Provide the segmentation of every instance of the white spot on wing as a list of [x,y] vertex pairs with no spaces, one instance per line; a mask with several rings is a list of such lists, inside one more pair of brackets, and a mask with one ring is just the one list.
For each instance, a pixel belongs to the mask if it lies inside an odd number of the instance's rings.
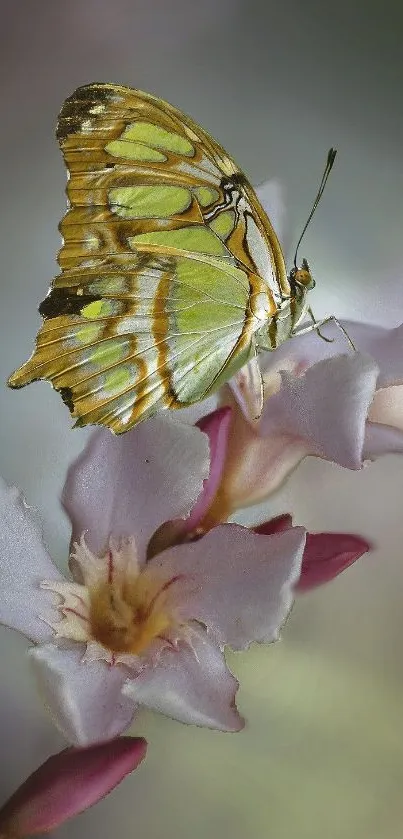
[[281,302],[281,293],[276,276],[274,267],[270,252],[252,215],[248,212],[245,217],[246,223],[246,239],[249,252],[256,266],[258,274],[267,284],[272,292],[276,302]]
[[102,102],[98,104],[94,105],[89,109],[89,113],[96,115],[101,113],[105,110],[105,106]]

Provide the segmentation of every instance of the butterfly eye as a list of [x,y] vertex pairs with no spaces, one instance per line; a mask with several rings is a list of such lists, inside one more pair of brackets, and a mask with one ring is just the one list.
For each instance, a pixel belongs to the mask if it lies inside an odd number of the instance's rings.
[[315,288],[315,282],[311,274],[307,261],[304,258],[301,268],[294,271],[293,274],[293,281],[297,284],[303,287],[308,290]]

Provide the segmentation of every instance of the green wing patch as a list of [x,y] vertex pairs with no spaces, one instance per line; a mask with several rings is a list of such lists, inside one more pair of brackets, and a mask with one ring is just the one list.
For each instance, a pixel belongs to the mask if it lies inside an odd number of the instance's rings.
[[[202,399],[218,386],[227,373],[227,365],[237,369],[248,359],[252,351],[251,343],[242,340],[249,291],[247,277],[238,269],[225,265],[202,265],[198,260],[182,257],[161,260],[150,253],[138,269],[115,275],[104,269],[89,269],[85,272],[65,272],[56,279],[54,288],[44,302],[45,321],[39,333],[35,353],[10,379],[11,386],[20,387],[36,379],[48,379],[61,394],[78,425],[90,423],[107,425],[116,433],[123,432],[161,408],[180,408]],[[64,301],[64,314],[57,314],[61,293]]]

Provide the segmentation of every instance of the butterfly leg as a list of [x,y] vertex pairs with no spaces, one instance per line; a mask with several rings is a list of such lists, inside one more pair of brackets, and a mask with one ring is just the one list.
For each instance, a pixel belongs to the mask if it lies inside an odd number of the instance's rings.
[[352,340],[343,326],[335,316],[329,316],[318,321],[316,321],[311,308],[310,307],[306,310],[312,319],[313,323],[309,326],[293,331],[291,337],[297,337],[311,332],[316,331],[321,339],[331,344],[335,340],[332,338],[328,338],[322,334],[320,330],[322,326],[328,323],[333,322],[344,335],[352,350],[356,352],[356,348]]
[[[320,330],[319,322],[317,322],[312,309],[310,306],[307,308],[307,312],[310,317],[312,321],[313,327],[316,331],[319,337],[326,342],[331,343],[335,340],[334,339],[326,337]],[[329,319],[333,319],[331,317],[331,315]]]

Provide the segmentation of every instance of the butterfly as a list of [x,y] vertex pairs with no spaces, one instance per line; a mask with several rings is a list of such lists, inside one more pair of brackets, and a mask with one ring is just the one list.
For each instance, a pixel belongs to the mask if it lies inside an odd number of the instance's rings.
[[[183,408],[204,399],[249,362],[261,404],[261,379],[257,357],[262,350],[273,350],[294,334],[307,311],[307,293],[315,285],[306,260],[287,275],[283,254],[273,227],[247,178],[216,140],[180,111],[150,94],[111,84],[94,83],[78,88],[65,102],[58,118],[57,137],[69,174],[67,189],[68,208],[59,228],[64,240],[57,259],[61,270],[39,310],[44,319],[32,357],[11,375],[7,384],[16,389],[38,379],[47,379],[61,395],[78,425],[101,424],[119,434],[162,409]],[[336,152],[330,150],[325,176],[330,170]]]

